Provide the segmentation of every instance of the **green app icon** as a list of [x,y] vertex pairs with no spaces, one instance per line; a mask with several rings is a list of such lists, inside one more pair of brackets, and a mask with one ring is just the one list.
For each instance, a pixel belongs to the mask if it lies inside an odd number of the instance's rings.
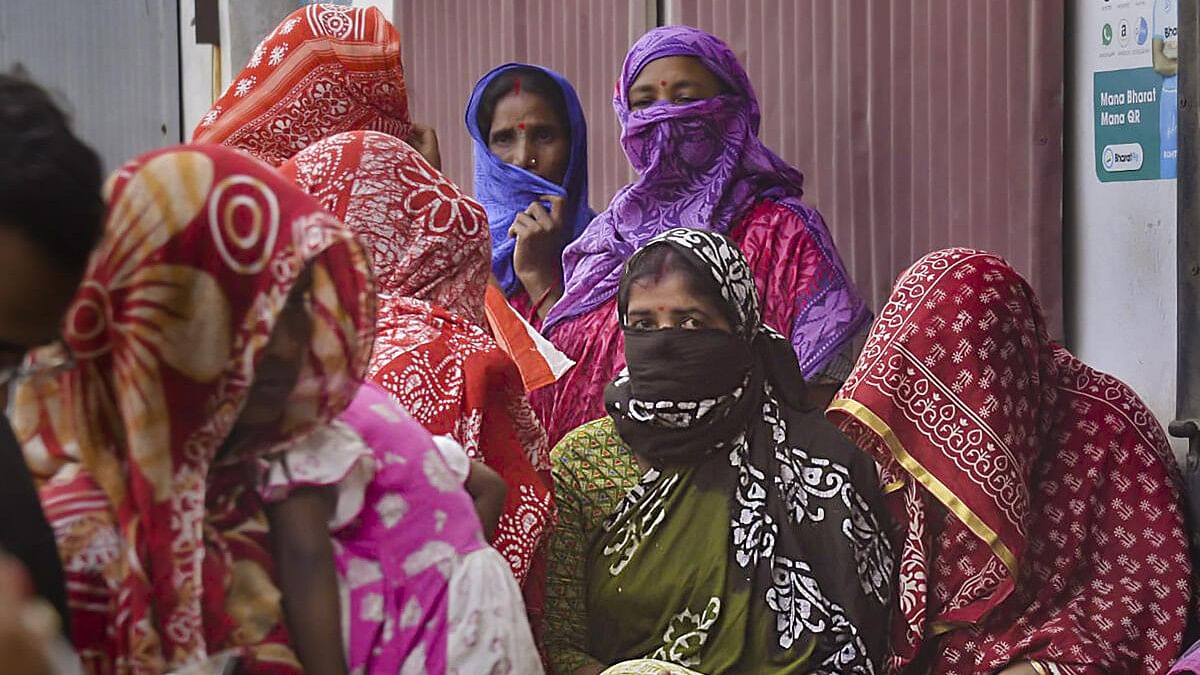
[[1105,47],[1111,45],[1113,37],[1113,30],[1111,24],[1105,23],[1102,29],[1102,42]]

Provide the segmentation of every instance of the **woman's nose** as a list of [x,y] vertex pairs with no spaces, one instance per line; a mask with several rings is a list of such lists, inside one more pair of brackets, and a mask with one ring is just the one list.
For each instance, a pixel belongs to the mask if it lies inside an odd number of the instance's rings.
[[536,154],[531,146],[523,136],[517,140],[514,152],[514,159],[513,164],[527,169],[536,165]]

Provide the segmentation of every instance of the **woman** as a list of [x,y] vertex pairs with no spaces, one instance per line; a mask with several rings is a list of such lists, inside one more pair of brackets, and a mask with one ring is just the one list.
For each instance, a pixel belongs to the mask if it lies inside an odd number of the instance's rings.
[[762,324],[749,264],[727,237],[699,230],[675,229],[662,234],[630,258],[619,285],[618,306],[628,365],[605,392],[608,416],[572,431],[553,451],[553,470],[559,496],[560,523],[552,540],[548,583],[546,644],[552,666],[561,675],[594,675],[613,663],[646,658],[669,661],[706,674],[741,673],[874,672],[884,659],[893,567],[890,546],[876,515],[880,498],[873,463],[805,401],[804,382],[788,341]]
[[760,297],[764,298],[763,321],[789,338],[810,387],[810,400],[823,407],[854,364],[854,338],[868,327],[869,313],[848,277],[820,214],[801,201],[803,176],[771,152],[758,140],[759,110],[750,82],[731,50],[717,38],[691,27],[673,26],[650,30],[628,53],[613,103],[623,127],[622,145],[640,180],[622,189],[609,206],[564,253],[565,292],[545,320],[544,331],[563,352],[580,364],[555,386],[535,393],[534,404],[554,443],[570,429],[603,415],[602,390],[623,364],[621,336],[614,309],[621,266],[637,248],[670,227],[685,226],[728,234],[748,257]]
[[375,130],[409,141],[440,169],[436,136],[431,128],[411,123],[398,32],[376,7],[357,8],[327,4],[312,4],[293,12],[261,41],[248,63],[193,131],[193,142],[218,143],[243,150],[276,167],[312,143],[336,133],[355,130]]
[[509,562],[526,591],[530,612],[540,614],[542,577],[539,554],[554,514],[546,437],[527,400],[517,367],[487,332],[483,305],[488,273],[488,237],[484,210],[431,167],[417,152],[397,138],[376,132],[351,132],[332,136],[309,147],[287,162],[280,169],[351,227],[372,253],[380,293],[375,352],[370,365],[370,378],[392,394],[433,434],[453,436],[473,458],[481,459],[505,478],[509,492],[492,543]]
[[492,273],[510,302],[530,321],[544,317],[562,294],[562,247],[576,239],[595,215],[588,206],[587,133],[582,107],[574,88],[563,76],[544,67],[511,62],[491,70],[476,84],[466,111],[466,125],[475,145],[475,194],[487,210],[492,239]]
[[[18,395],[19,428],[34,433],[25,447],[75,448],[80,462],[65,466],[43,492],[59,541],[74,607],[89,609],[72,627],[90,672],[162,673],[227,648],[238,654],[248,672],[301,672],[287,634],[307,617],[282,614],[264,508],[255,494],[259,457],[341,413],[360,383],[371,349],[374,294],[367,257],[348,232],[304,193],[259,162],[216,146],[186,146],[150,153],[126,165],[109,181],[106,236],[95,253],[65,322],[64,343],[77,364],[58,379],[59,397],[48,407],[34,409],[37,398]],[[312,340],[292,345],[304,368],[283,364],[269,345],[301,283],[311,319]],[[70,512],[55,511],[59,499],[72,504]],[[69,499],[72,494],[91,494],[91,502]]]
[[1151,412],[1124,383],[1086,366],[1048,339],[1040,307],[1028,284],[1001,258],[978,251],[951,249],[927,255],[903,274],[869,337],[858,366],[827,414],[880,463],[890,509],[899,527],[893,540],[900,543],[900,615],[893,625],[891,671],[921,673],[1162,673],[1178,653],[1188,616],[1190,567],[1173,456]]
[[[400,139],[413,140],[397,32],[377,9],[314,5],[295,11],[264,39],[256,54],[279,57],[254,59],[236,80],[257,83],[241,97],[234,85],[197,129],[196,140],[233,146],[274,164],[288,164],[282,169],[352,227],[369,248],[382,290],[392,304],[381,309],[372,378],[384,385],[435,435],[452,435],[475,458],[481,458],[505,477],[509,487],[508,501],[493,541],[523,582],[552,513],[547,443],[523,392],[513,391],[506,357],[485,332],[482,279],[486,280],[488,252],[483,209],[442,175],[424,152],[420,157]],[[381,369],[403,354],[418,358],[423,378],[438,385],[403,392],[385,380]],[[345,131],[373,129],[369,134],[346,135],[307,154],[305,159],[291,159],[301,150]],[[469,360],[471,374],[464,380],[461,368]],[[536,598],[527,598],[532,610],[541,605]]]

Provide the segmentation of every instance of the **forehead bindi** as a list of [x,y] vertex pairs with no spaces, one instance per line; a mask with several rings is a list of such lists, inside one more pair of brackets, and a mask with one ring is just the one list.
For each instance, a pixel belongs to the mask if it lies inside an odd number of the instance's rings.
[[493,120],[493,130],[500,129],[534,130],[544,127],[560,128],[561,124],[552,107],[540,96],[533,94],[526,88],[520,96],[510,94],[502,98],[496,105]]

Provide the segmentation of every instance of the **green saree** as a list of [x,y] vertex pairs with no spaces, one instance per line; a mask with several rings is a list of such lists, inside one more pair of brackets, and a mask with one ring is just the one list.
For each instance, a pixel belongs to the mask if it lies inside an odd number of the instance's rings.
[[[730,556],[712,554],[727,549],[731,540],[728,490],[733,486],[709,485],[711,465],[648,472],[611,518],[590,548],[587,578],[589,652],[604,663],[640,656],[667,661],[704,673],[726,673],[753,672],[768,675],[786,675],[809,672],[816,636],[809,635],[785,651],[771,652],[775,618],[761,603],[752,602],[749,580],[733,569]],[[715,455],[711,462],[728,464],[725,457]]]

